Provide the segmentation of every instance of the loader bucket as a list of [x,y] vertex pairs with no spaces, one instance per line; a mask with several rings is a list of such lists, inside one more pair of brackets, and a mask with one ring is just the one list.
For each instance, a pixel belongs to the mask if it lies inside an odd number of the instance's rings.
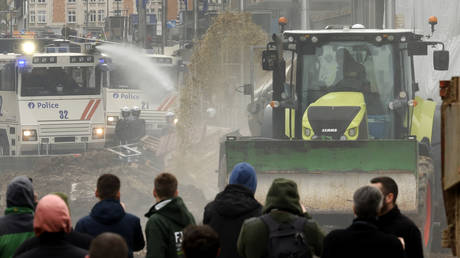
[[302,204],[312,213],[350,213],[352,209],[352,197],[355,190],[361,186],[369,184],[370,179],[377,176],[390,176],[398,183],[400,191],[398,198],[398,205],[401,210],[408,212],[417,212],[417,172],[418,146],[416,140],[376,140],[354,141],[322,141],[280,140],[262,139],[241,137],[237,139],[227,140],[222,143],[219,176],[219,186],[222,190],[228,182],[229,174],[237,163],[245,161],[253,165],[256,170],[258,182],[257,190],[255,196],[260,202],[264,203],[267,192],[273,180],[279,177],[292,179],[297,183]]

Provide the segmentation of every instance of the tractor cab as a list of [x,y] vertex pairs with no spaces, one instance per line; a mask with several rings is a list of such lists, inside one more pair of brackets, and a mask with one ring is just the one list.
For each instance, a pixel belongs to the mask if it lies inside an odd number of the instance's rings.
[[[275,138],[280,137],[297,138],[307,140],[324,139],[339,140],[376,139],[403,139],[415,134],[420,142],[424,137],[431,138],[431,130],[417,135],[421,131],[413,126],[421,126],[413,123],[416,108],[434,108],[434,103],[414,96],[419,87],[415,80],[413,61],[415,56],[428,54],[428,46],[442,46],[442,50],[434,50],[434,68],[438,70],[448,70],[448,53],[441,42],[427,42],[422,40],[422,36],[415,34],[409,30],[381,30],[357,28],[348,28],[305,31],[285,31],[282,38],[274,37],[275,41],[269,44],[263,54],[263,65],[266,70],[288,69],[288,73],[274,72],[273,87],[273,133]],[[277,49],[283,49],[283,55]]]

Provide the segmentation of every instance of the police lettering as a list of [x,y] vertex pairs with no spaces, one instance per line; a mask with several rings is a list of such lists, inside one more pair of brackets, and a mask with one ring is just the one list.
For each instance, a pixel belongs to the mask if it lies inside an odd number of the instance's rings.
[[132,99],[136,100],[140,98],[139,95],[137,95],[130,93],[121,93],[120,96],[121,99]]
[[58,103],[44,102],[37,102],[37,108],[46,109],[54,109],[59,108],[59,104]]

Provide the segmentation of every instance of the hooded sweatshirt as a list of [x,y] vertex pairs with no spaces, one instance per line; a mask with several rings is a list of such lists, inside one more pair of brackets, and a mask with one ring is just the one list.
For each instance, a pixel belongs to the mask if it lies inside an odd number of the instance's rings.
[[253,217],[257,217],[261,215],[262,211],[262,206],[255,200],[253,192],[250,189],[238,184],[229,184],[225,189],[225,190],[217,195],[214,201],[211,202],[205,207],[203,223],[205,224],[209,224],[219,235],[221,251],[219,257],[224,258],[231,258],[242,257],[238,255],[236,245],[239,233],[244,220]]
[[127,243],[129,250],[129,257],[133,256],[133,251],[139,251],[143,249],[145,245],[144,237],[142,233],[142,229],[140,223],[140,219],[136,216],[129,213],[126,213],[121,205],[119,200],[109,199],[98,202],[92,209],[90,215],[82,218],[76,223],[75,231],[88,234],[95,237],[102,233],[107,232],[117,233],[123,237]]
[[71,232],[71,220],[69,210],[65,202],[59,197],[53,194],[49,194],[42,198],[37,205],[34,221],[34,231],[40,242],[40,245],[16,257],[24,258],[35,257],[33,258],[48,257],[54,257],[83,258],[87,253],[87,251],[72,245],[65,240],[65,236]]
[[[265,205],[263,209],[263,214],[268,214],[276,221],[280,223],[289,223],[295,220],[296,216],[303,216],[309,219],[304,228],[304,234],[309,247],[313,254],[320,257],[322,250],[322,246],[324,235],[317,224],[311,220],[307,213],[302,213],[302,209],[299,203],[299,197],[296,182],[287,179],[279,178],[274,180],[267,194]],[[269,234],[268,228],[260,218],[252,218],[245,221],[242,227],[238,238],[237,245],[238,252],[242,257],[249,258],[257,258],[266,257],[267,253]]]
[[27,239],[33,237],[33,231],[34,195],[32,183],[26,176],[20,176],[15,178],[8,184],[6,197],[7,199],[7,207],[5,211],[5,216],[0,218],[0,258],[12,257],[16,249]]
[[145,230],[147,242],[147,258],[169,258],[184,257],[181,244],[182,244],[183,229],[190,224],[195,224],[195,221],[192,215],[188,210],[180,197],[174,197],[174,198],[161,201],[152,206],[148,212],[145,215],[148,219]]

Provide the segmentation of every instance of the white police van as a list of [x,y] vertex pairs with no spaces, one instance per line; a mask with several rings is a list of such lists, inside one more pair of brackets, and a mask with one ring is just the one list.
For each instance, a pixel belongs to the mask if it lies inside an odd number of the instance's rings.
[[[162,74],[167,77],[172,87],[172,91],[159,103],[152,102],[152,93],[146,93],[146,86],[141,86],[145,82],[145,78],[134,78],[129,74],[130,70],[124,64],[116,63],[110,63],[111,68],[109,74],[108,83],[104,85],[103,92],[105,107],[107,137],[110,138],[114,137],[116,122],[121,119],[120,110],[124,107],[132,108],[136,106],[141,109],[141,118],[145,120],[146,124],[146,130],[151,131],[160,128],[166,124],[166,113],[172,106],[176,99],[176,91],[181,80],[181,65],[180,58],[171,56],[152,54],[146,54],[147,58],[157,67],[161,70]],[[111,62],[111,58],[104,58],[105,62]],[[146,84],[153,84],[159,82],[150,81]]]
[[106,71],[101,67],[98,55],[75,53],[31,53],[27,55],[11,54],[0,55],[0,155],[24,155],[68,153],[80,152],[96,148],[103,148],[105,140],[105,123],[102,90],[103,81]]

